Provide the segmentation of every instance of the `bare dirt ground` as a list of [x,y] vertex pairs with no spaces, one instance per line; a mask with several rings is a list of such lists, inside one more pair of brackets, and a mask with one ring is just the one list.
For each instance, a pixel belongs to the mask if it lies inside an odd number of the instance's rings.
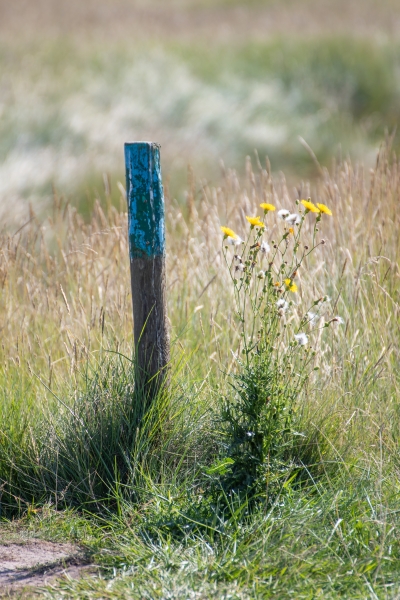
[[398,0],[304,0],[105,0],[101,2],[97,0],[71,0],[64,2],[57,0],[0,0],[0,38],[43,35],[54,36],[74,35],[83,38],[99,35],[109,42],[122,36],[132,41],[143,39],[199,39],[212,41],[237,40],[283,34],[290,35],[316,35],[332,34],[387,35],[394,36],[400,33],[400,8]]
[[93,568],[88,565],[81,550],[75,546],[68,544],[55,543],[36,539],[25,541],[0,544],[0,598],[14,597],[23,598],[37,597],[39,593],[37,590],[59,578],[66,577],[76,579],[83,575],[93,572]]

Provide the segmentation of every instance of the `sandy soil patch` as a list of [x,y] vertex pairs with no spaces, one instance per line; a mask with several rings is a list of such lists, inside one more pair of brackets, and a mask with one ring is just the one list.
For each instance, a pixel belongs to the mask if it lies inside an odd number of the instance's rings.
[[23,597],[20,593],[34,593],[35,588],[41,587],[61,577],[66,576],[73,578],[77,578],[90,569],[80,549],[70,544],[55,543],[39,540],[30,540],[25,542],[5,544],[0,545],[0,598],[12,596],[14,592],[18,592],[18,597]]

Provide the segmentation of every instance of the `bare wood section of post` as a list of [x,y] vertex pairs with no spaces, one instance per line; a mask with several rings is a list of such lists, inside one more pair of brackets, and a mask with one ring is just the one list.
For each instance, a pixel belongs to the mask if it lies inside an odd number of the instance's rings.
[[166,374],[166,369],[170,359],[170,350],[166,306],[165,256],[158,256],[153,258],[137,258],[131,260],[131,282],[134,322],[134,336],[139,370],[139,374],[145,377],[145,382],[142,377],[141,385],[154,378],[157,386],[163,381]]
[[165,379],[170,358],[170,347],[167,317],[165,260],[165,239],[164,200],[160,164],[159,145],[149,142],[133,142],[125,145],[130,257],[132,299],[133,305],[134,335],[138,368],[138,387],[147,389],[152,393],[157,390]]

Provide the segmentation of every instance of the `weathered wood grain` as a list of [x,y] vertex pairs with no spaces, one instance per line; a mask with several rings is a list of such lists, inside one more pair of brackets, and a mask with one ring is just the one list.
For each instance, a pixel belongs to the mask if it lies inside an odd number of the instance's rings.
[[154,392],[165,379],[170,358],[170,347],[167,314],[165,261],[165,231],[164,200],[160,162],[160,153],[159,146],[151,142],[134,142],[125,144],[130,261],[135,343],[138,368],[138,385]]

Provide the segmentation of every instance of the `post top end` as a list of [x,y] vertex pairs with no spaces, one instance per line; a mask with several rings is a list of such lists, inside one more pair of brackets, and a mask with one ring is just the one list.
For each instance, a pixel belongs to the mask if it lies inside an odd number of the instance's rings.
[[161,146],[159,143],[150,141],[132,141],[130,142],[125,142],[125,147],[130,146],[154,146],[160,148]]

